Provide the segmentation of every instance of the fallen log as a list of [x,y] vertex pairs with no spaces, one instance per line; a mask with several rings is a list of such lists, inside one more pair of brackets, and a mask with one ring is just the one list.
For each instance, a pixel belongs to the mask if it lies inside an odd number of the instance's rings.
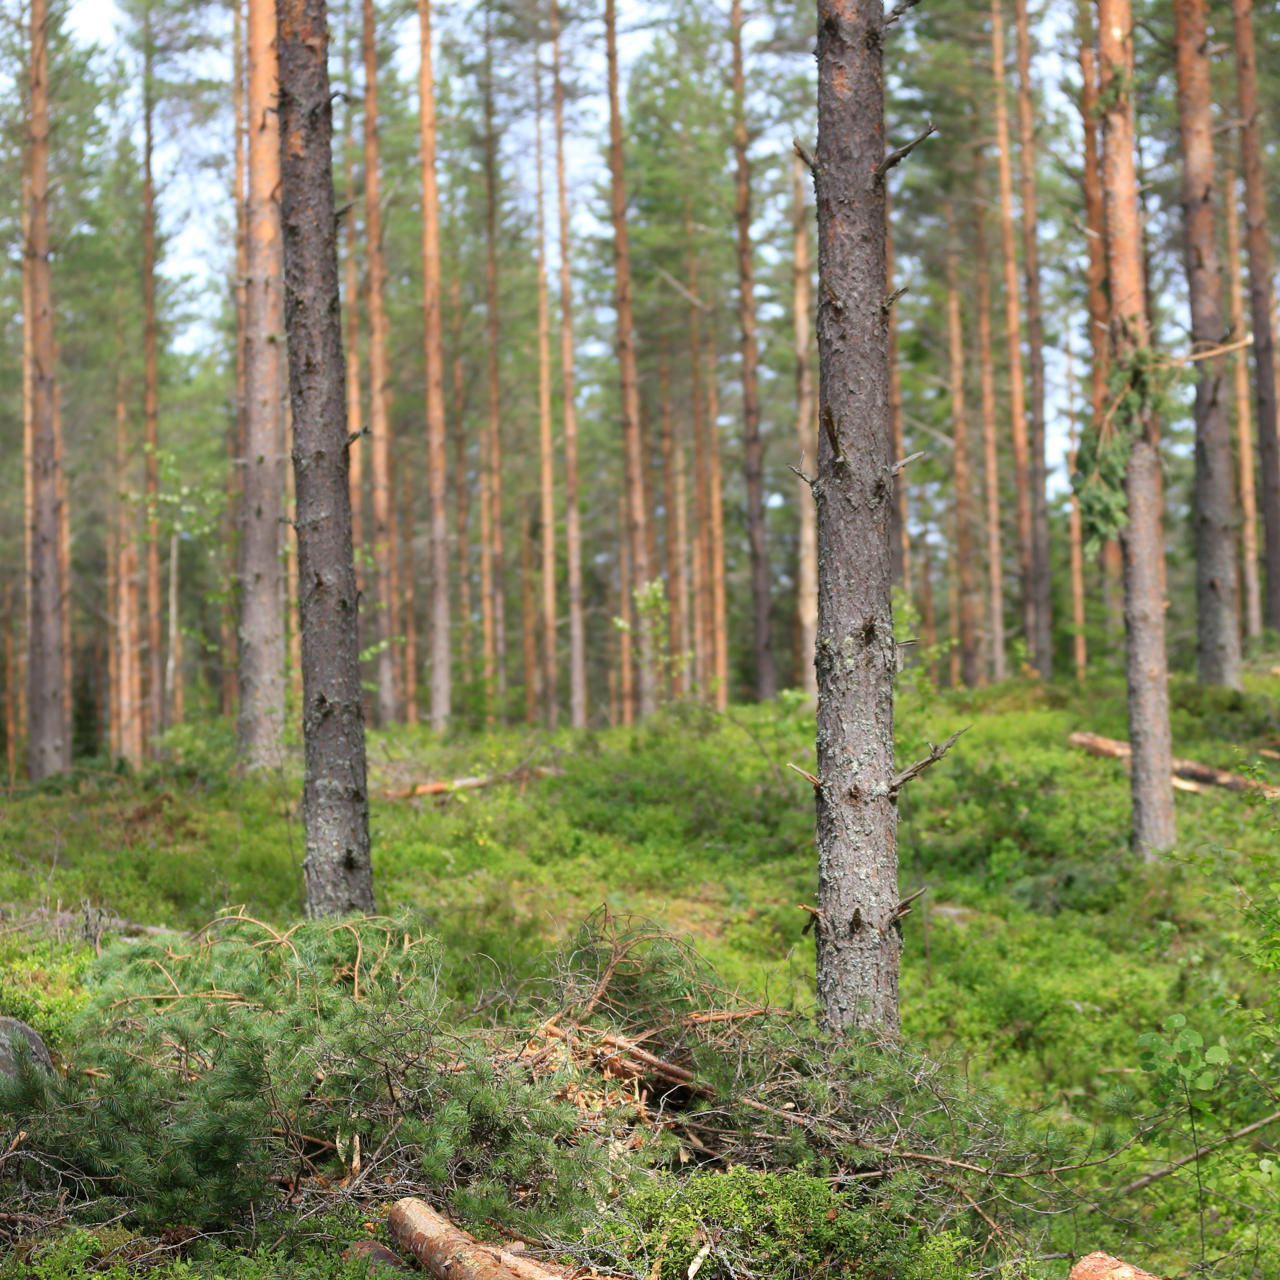
[[408,1250],[435,1280],[563,1280],[563,1272],[551,1270],[529,1260],[495,1247],[481,1244],[455,1226],[420,1199],[410,1197],[398,1201],[392,1206],[388,1218],[388,1227],[397,1241]]
[[498,784],[527,781],[532,778],[543,778],[563,775],[563,769],[540,766],[520,767],[504,773],[424,781],[407,788],[387,790],[384,794],[387,799],[401,800],[430,795],[446,795],[458,792],[479,789]]
[[[1234,792],[1256,791],[1267,798],[1280,797],[1280,786],[1262,783],[1248,777],[1193,761],[1175,757],[1171,760],[1173,777],[1191,783],[1221,787]],[[1130,743],[1083,731],[1077,731],[1069,735],[1068,744],[1096,756],[1129,761],[1131,754]]]
[[1095,1252],[1083,1258],[1075,1265],[1070,1273],[1069,1280],[1161,1280],[1155,1275],[1102,1252]]

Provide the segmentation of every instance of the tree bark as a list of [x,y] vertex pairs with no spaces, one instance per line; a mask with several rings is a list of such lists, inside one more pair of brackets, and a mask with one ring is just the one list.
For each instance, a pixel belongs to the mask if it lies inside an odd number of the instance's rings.
[[[798,156],[793,159],[793,324],[796,371],[796,417],[797,449],[801,470],[816,463],[817,441],[817,421],[810,354],[812,295],[808,224],[809,214],[803,180],[803,163]],[[807,479],[797,477],[797,492],[799,533],[796,585],[796,609],[798,624],[797,680],[809,700],[817,698],[817,678],[814,664],[817,635],[817,570],[816,515],[813,496]],[[906,486],[895,484],[895,513],[898,509]],[[900,575],[906,556],[901,556],[895,577]],[[900,515],[895,534],[904,528]]]
[[926,524],[921,533],[920,607],[925,649],[930,653],[929,663],[930,679],[935,686],[940,682],[936,654],[938,639],[935,601],[933,593],[932,574],[928,525]]
[[429,507],[430,639],[430,723],[434,732],[443,733],[450,717],[452,661],[448,538],[446,492],[446,438],[439,229],[439,204],[436,165],[436,120],[431,41],[431,0],[418,0],[420,46],[419,97],[421,148],[424,353],[426,387],[427,474]]
[[705,360],[707,375],[707,445],[712,604],[712,633],[716,708],[722,711],[727,709],[729,698],[725,556],[718,390],[718,357],[714,322],[709,327]]
[[1026,400],[1022,358],[1022,341],[1013,206],[1011,161],[1005,83],[1004,23],[1000,0],[992,0],[992,57],[1001,218],[1001,228],[1005,299],[1005,328],[1009,366],[1011,434],[1013,446],[1024,636],[1030,661],[1035,661],[1034,643],[1037,632],[1033,545],[1033,518],[1030,482]]
[[[1085,631],[1085,601],[1083,571],[1083,530],[1079,498],[1073,489],[1070,499],[1069,520],[1069,542],[1073,616],[1073,656],[1076,682],[1083,685],[1087,674],[1087,643]],[[1067,381],[1069,431],[1068,473],[1074,474],[1076,467],[1078,436],[1072,347],[1067,344]]]
[[675,438],[671,400],[669,368],[664,350],[660,365],[661,446],[664,478],[665,546],[667,564],[668,644],[671,669],[671,695],[679,697],[685,692],[682,637],[684,629],[683,599],[684,595],[684,569],[678,525],[679,519],[677,475],[681,467],[679,442]]
[[64,710],[65,669],[62,618],[63,583],[59,543],[59,461],[55,424],[56,358],[49,243],[49,91],[48,14],[46,0],[32,0],[30,16],[30,55],[28,236],[25,248],[29,274],[31,354],[30,379],[31,419],[28,586],[28,772],[34,782],[70,768],[70,744]]
[[819,227],[819,309],[820,430],[814,494],[817,506],[818,586],[817,836],[819,852],[817,983],[823,1019],[834,1030],[864,1025],[897,1031],[900,933],[894,922],[898,903],[893,698],[897,654],[893,635],[890,540],[892,489],[885,247],[885,190],[881,168],[885,152],[882,56],[884,18],[881,0],[818,0],[818,140],[814,173]]
[[522,504],[520,524],[520,574],[521,580],[523,681],[526,723],[531,727],[537,725],[540,693],[537,632],[538,622],[538,610],[535,585],[536,575],[534,548],[532,503],[526,494]]
[[163,668],[159,506],[158,375],[158,346],[156,308],[156,225],[153,174],[153,123],[154,109],[153,54],[149,1],[143,8],[143,119],[144,127],[142,241],[143,252],[142,279],[144,342],[144,423],[145,440],[146,562],[147,722],[145,731],[148,743],[163,729]]
[[978,589],[972,533],[971,478],[965,393],[965,355],[961,314],[958,257],[954,216],[949,202],[944,211],[948,232],[945,269],[946,275],[955,512],[955,583],[958,595],[959,674],[966,686],[973,687],[981,682],[981,667],[978,640]]
[[762,446],[757,366],[758,360],[752,251],[750,169],[745,111],[745,81],[742,42],[742,0],[731,0],[733,131],[735,158],[735,214],[738,269],[743,411],[743,441],[747,502],[747,524],[751,566],[755,692],[758,701],[767,701],[776,695],[776,675],[771,643],[769,566],[767,558]]
[[1038,248],[1036,158],[1033,112],[1031,94],[1030,41],[1026,0],[1014,0],[1018,74],[1019,159],[1029,372],[1031,388],[1030,407],[1030,477],[1032,520],[1032,561],[1035,620],[1034,639],[1028,639],[1035,663],[1043,679],[1053,678],[1052,593],[1045,446],[1045,384],[1044,341]]
[[1251,0],[1232,0],[1235,32],[1237,83],[1241,160],[1245,186],[1246,246],[1248,255],[1257,416],[1258,455],[1264,534],[1264,557],[1267,568],[1264,603],[1264,621],[1268,629],[1280,630],[1280,440],[1277,422],[1276,373],[1273,312],[1272,255],[1267,210]]
[[415,489],[411,459],[407,457],[401,461],[398,473],[401,495],[395,526],[398,532],[399,559],[398,564],[398,577],[401,602],[400,611],[403,635],[402,666],[403,717],[406,724],[418,723],[417,693],[418,677],[416,587],[414,540],[416,528],[414,501]]
[[179,572],[180,568],[179,537],[176,530],[170,534],[168,562],[168,639],[165,672],[165,698],[168,722],[171,726],[182,723],[184,716],[184,690],[182,666],[182,637],[179,613]]
[[[1129,731],[1133,749],[1131,842],[1149,861],[1176,842],[1171,770],[1171,751],[1162,573],[1163,551],[1160,467],[1154,424],[1149,414],[1136,424],[1125,477],[1129,519],[1123,537]],[[1137,179],[1135,167],[1133,107],[1130,95],[1133,67],[1132,24],[1129,0],[1098,0],[1099,53],[1104,121],[1103,186],[1106,222],[1112,359],[1122,367],[1130,365],[1136,352],[1149,344]]]
[[352,529],[358,598],[363,606],[365,596],[363,556],[364,542],[363,506],[364,502],[363,464],[365,452],[365,431],[361,390],[359,277],[355,212],[356,194],[354,175],[356,96],[349,38],[343,54],[347,82],[344,157],[345,200],[347,211],[344,221],[345,295],[347,328],[345,382],[348,426],[351,439],[348,451],[349,465],[349,492],[352,514]]
[[125,496],[129,487],[130,444],[129,440],[123,328],[119,327],[115,396],[116,461],[115,544],[116,560],[113,629],[117,654],[114,718],[118,726],[115,749],[118,755],[136,767],[141,764],[144,754],[141,667],[138,640],[138,562],[135,512]]
[[[900,583],[909,596],[912,588],[910,541],[908,519],[908,484],[899,476],[894,488],[893,533],[891,550],[893,559],[892,569],[894,581]],[[895,461],[905,458],[897,317],[896,305],[891,307],[889,316],[890,408],[892,438]],[[890,193],[886,182],[886,288],[888,297],[893,295],[895,275],[895,262]]]
[[434,1280],[558,1280],[558,1275],[536,1264],[532,1260],[481,1244],[455,1227],[421,1200],[408,1198],[395,1202],[388,1217],[388,1226],[394,1237],[406,1247]]
[[16,629],[16,613],[13,602],[12,578],[6,574],[4,581],[3,602],[3,622],[4,700],[6,771],[8,784],[11,789],[16,785],[18,761],[18,697],[14,634]]
[[[1224,356],[1196,362],[1195,421],[1196,425],[1195,482],[1196,579],[1199,678],[1201,683],[1237,689],[1243,688],[1237,568],[1235,554],[1235,504],[1230,416]],[[1214,195],[1216,172],[1213,138],[1213,103],[1208,52],[1206,0],[1174,0],[1179,126],[1182,150],[1182,196],[1184,227],[1184,252],[1191,316],[1192,352],[1204,352],[1223,343],[1228,332],[1221,310],[1221,283]]]
[[558,705],[556,531],[553,458],[550,347],[543,170],[541,65],[534,66],[536,109],[535,129],[536,138],[537,236],[538,401],[539,415],[541,563],[543,658],[542,684],[547,729],[554,731],[558,724]]
[[576,729],[586,728],[588,703],[585,620],[582,575],[581,527],[579,505],[573,321],[573,297],[570,267],[570,225],[564,150],[564,88],[561,76],[559,9],[558,0],[551,0],[550,11],[554,84],[554,106],[559,227],[560,287],[560,345],[565,468],[565,505],[570,657],[570,724]]
[[988,568],[988,618],[992,678],[998,683],[1007,677],[1007,660],[1004,629],[1003,562],[994,363],[992,353],[990,282],[986,235],[985,203],[986,193],[982,176],[983,150],[977,146],[975,153],[974,248],[978,320],[978,336],[985,502],[986,545]]
[[[1247,352],[1237,351],[1231,354],[1238,449],[1241,517],[1242,574],[1244,590],[1245,637],[1255,645],[1262,636],[1262,610],[1258,558],[1257,508],[1252,418]],[[1223,184],[1226,219],[1226,240],[1232,332],[1238,338],[1246,333],[1241,267],[1241,256],[1236,175],[1233,164],[1228,160],[1224,163]]]
[[455,511],[459,592],[460,642],[462,669],[467,683],[474,678],[472,640],[473,631],[469,531],[469,484],[465,427],[464,423],[466,399],[462,357],[462,339],[461,281],[455,267],[450,286],[452,338],[453,440],[455,451]]
[[331,154],[332,112],[327,60],[327,24],[324,0],[278,0],[279,105],[286,320],[293,424],[293,463],[296,485],[303,679],[305,879],[307,913],[313,917],[375,910],[370,859],[363,703],[356,622],[357,600],[351,534],[341,321]]
[[627,727],[633,723],[635,706],[632,655],[632,582],[630,556],[630,528],[627,510],[627,501],[625,496],[619,498],[619,677],[622,724]]
[[[626,216],[627,196],[619,88],[615,0],[605,0],[605,15],[610,113],[611,212],[614,241],[614,276],[617,323],[617,356],[621,389],[622,432],[625,460],[631,571],[635,591],[643,591],[650,581],[651,569],[648,551],[648,525],[645,501],[644,464],[641,442],[632,301],[629,240]],[[656,679],[653,631],[649,610],[641,609],[635,622],[638,654],[638,715],[643,720],[656,708]]]
[[278,198],[280,151],[276,102],[278,89],[274,12],[271,0],[250,0],[248,9],[249,191],[247,210],[246,341],[246,430],[240,556],[239,740],[243,763],[250,769],[274,768],[281,763],[281,740],[285,719],[286,636],[284,615],[283,536],[286,443],[284,417],[282,252]]
[[690,202],[686,200],[686,221],[687,290],[690,298],[689,321],[689,358],[692,423],[694,450],[695,532],[692,561],[695,631],[694,658],[695,677],[704,698],[710,693],[714,682],[714,659],[711,533],[708,444],[709,428],[704,410],[701,339],[699,313],[703,304],[698,297],[697,254]]

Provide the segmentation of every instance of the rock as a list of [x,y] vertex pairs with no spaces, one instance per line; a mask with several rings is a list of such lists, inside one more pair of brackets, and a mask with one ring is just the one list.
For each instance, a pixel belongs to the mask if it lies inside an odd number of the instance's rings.
[[10,1017],[0,1017],[0,1077],[18,1079],[18,1039],[25,1039],[30,1048],[33,1058],[52,1073],[54,1069],[52,1059],[40,1035],[24,1021]]

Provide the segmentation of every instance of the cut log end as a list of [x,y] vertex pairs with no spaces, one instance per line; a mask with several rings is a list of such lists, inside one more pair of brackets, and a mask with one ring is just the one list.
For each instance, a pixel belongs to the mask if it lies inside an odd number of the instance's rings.
[[1162,1280],[1158,1276],[1100,1251],[1086,1256],[1077,1262],[1070,1273],[1069,1280]]
[[482,1244],[458,1228],[420,1199],[410,1197],[398,1201],[392,1206],[388,1218],[389,1230],[402,1247],[407,1248],[434,1280],[562,1280],[562,1274],[499,1248]]

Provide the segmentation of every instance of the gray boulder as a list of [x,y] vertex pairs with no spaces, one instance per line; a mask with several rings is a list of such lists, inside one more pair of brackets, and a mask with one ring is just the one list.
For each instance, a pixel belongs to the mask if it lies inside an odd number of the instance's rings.
[[18,1040],[25,1040],[29,1046],[33,1058],[50,1072],[54,1070],[52,1059],[40,1035],[26,1023],[18,1019],[6,1016],[0,1018],[0,1077],[14,1079],[18,1078]]

